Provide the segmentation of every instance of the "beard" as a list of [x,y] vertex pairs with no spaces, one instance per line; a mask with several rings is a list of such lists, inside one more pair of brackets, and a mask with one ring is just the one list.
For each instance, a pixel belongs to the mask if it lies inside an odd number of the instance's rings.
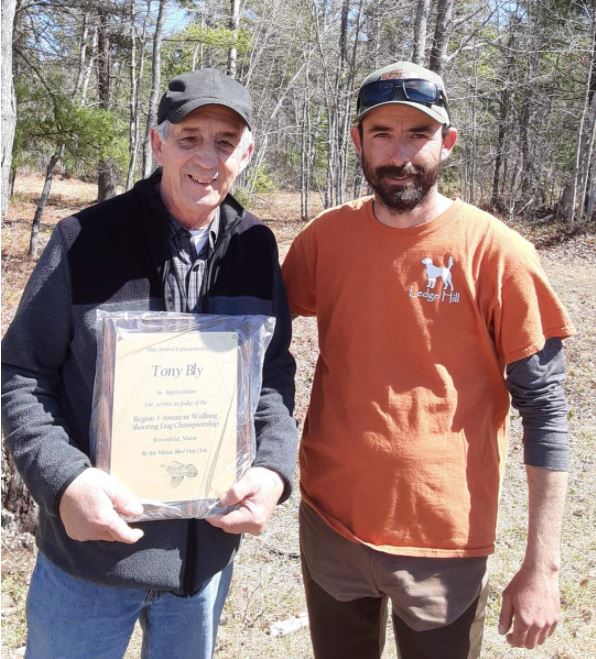
[[[437,182],[442,172],[442,162],[438,162],[435,166],[429,169],[424,169],[408,163],[402,166],[386,165],[374,168],[363,154],[362,159],[362,167],[364,175],[373,190],[380,200],[388,209],[401,213],[413,210],[427,195]],[[385,177],[397,177],[406,175],[414,177],[404,185],[386,182]]]

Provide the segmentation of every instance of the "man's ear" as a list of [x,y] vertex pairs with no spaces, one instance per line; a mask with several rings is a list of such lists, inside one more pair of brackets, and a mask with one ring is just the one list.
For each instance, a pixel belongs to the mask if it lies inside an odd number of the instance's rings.
[[449,127],[446,132],[443,138],[442,144],[441,155],[441,161],[444,161],[448,158],[456,144],[458,134],[457,129],[453,127]]
[[162,153],[162,141],[158,132],[155,128],[151,128],[150,135],[153,157],[155,163],[161,165],[162,163],[161,155]]
[[350,132],[353,143],[357,153],[360,157],[362,153],[362,144],[361,131],[359,125],[356,125],[351,128]]

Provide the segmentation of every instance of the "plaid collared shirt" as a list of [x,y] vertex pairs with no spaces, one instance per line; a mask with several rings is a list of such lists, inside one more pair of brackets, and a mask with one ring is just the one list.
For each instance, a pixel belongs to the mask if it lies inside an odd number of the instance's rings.
[[210,223],[208,233],[208,239],[197,254],[192,240],[191,233],[170,216],[169,231],[170,265],[166,278],[166,295],[170,303],[169,308],[178,311],[190,313],[200,313],[203,309],[203,299],[201,295],[201,288],[208,258],[216,242],[219,230],[219,209],[216,216]]

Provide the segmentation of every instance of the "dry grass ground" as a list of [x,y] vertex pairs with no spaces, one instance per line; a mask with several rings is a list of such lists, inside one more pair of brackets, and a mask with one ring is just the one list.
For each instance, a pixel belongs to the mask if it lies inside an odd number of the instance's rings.
[[[595,330],[596,259],[593,236],[580,235],[558,242],[550,229],[535,229],[530,237],[546,246],[540,250],[542,260],[552,282],[576,323],[579,335],[567,342],[568,382],[573,459],[570,474],[570,486],[563,542],[564,565],[561,577],[563,619],[555,635],[541,648],[532,652],[511,649],[496,632],[500,592],[516,569],[524,552],[526,519],[526,487],[521,455],[519,422],[514,418],[509,463],[503,488],[497,550],[491,561],[492,583],[483,656],[489,659],[523,657],[569,659],[588,659],[596,656],[596,628],[594,619],[596,538],[593,445],[596,427],[594,412],[596,335]],[[220,629],[216,656],[221,659],[296,659],[312,657],[307,628],[277,638],[269,633],[273,623],[299,616],[305,609],[300,573],[297,527],[297,497],[277,509],[266,532],[259,538],[246,537],[236,563],[233,583]],[[39,177],[18,178],[16,194],[3,232],[2,317],[3,330],[10,321],[32,264],[25,258],[30,221],[41,185]],[[14,537],[4,532],[2,563],[2,657],[19,656],[25,643],[24,598],[34,556],[30,537]],[[316,328],[311,320],[298,319],[295,323],[293,350],[298,362],[297,418],[301,426],[305,412],[317,353]],[[253,206],[278,235],[282,256],[300,227],[297,195],[286,194],[256,200]],[[44,219],[44,237],[58,218],[94,201],[96,187],[73,180],[58,180]],[[139,657],[139,636],[135,633],[126,657]],[[392,641],[387,642],[386,659],[396,657]]]

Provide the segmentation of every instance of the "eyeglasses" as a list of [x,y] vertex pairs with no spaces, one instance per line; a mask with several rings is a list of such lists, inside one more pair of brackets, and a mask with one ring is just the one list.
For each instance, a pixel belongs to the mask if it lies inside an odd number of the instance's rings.
[[405,100],[426,105],[436,104],[441,105],[448,111],[446,96],[436,83],[424,79],[410,78],[403,79],[391,79],[375,81],[363,86],[359,93],[357,104],[357,113],[380,104],[395,100]]

